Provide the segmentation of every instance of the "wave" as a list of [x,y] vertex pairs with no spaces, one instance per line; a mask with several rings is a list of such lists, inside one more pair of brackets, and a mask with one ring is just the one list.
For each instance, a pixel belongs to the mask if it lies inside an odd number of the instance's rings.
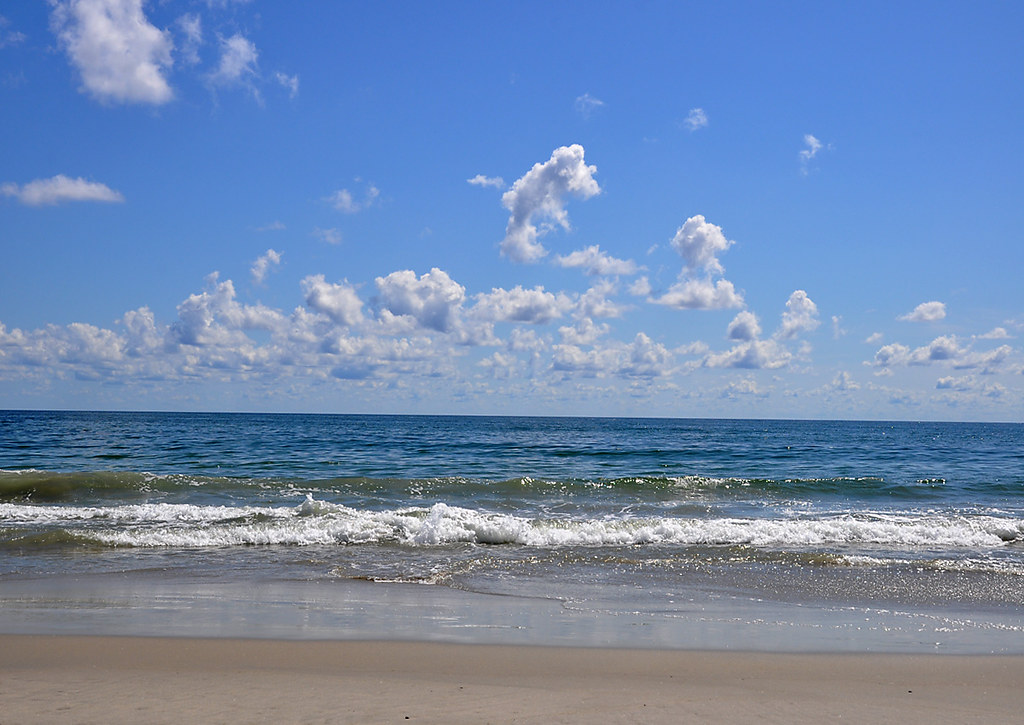
[[[603,492],[659,499],[665,496],[743,498],[758,495],[775,498],[838,496],[872,499],[932,501],[946,495],[945,479],[921,479],[897,484],[875,476],[770,479],[704,475],[666,476],[645,474],[612,478],[537,478],[526,475],[499,480],[479,479],[455,475],[429,478],[377,478],[357,476],[316,479],[204,476],[181,473],[163,474],[127,471],[60,472],[28,469],[24,470],[0,470],[0,501],[55,503],[143,500],[163,496],[218,496],[230,499],[246,499],[255,491],[290,496],[331,492],[354,496],[373,496],[389,499],[430,496],[436,499],[487,496],[545,497],[552,495],[582,496]],[[993,484],[984,487],[989,495],[1022,495],[1024,487]]]
[[867,545],[904,549],[992,549],[1024,541],[1024,520],[990,515],[903,515],[871,513],[765,518],[582,517],[530,518],[445,504],[374,511],[325,502],[309,496],[298,506],[227,506],[163,503],[81,507],[0,503],[0,538],[10,544],[24,529],[62,529],[79,540],[110,547],[211,547],[249,545],[329,545],[390,544],[425,547],[457,544],[518,545],[538,548],[658,545],[739,545],[770,548],[831,547]]

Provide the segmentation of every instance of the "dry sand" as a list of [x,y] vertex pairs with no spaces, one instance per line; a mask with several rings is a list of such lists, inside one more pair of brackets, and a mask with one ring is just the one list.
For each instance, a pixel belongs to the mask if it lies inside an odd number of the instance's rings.
[[0,724],[47,723],[363,723],[415,722],[450,723],[652,722],[807,723],[838,719],[862,723],[984,723],[1018,721],[1024,708],[1024,657],[904,655],[784,654],[432,644],[415,642],[316,642],[214,639],[0,635]]

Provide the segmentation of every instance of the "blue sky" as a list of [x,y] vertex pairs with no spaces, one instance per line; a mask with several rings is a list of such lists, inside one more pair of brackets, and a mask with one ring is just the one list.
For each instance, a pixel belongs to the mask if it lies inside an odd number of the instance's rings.
[[1018,3],[503,2],[365,3],[203,0],[54,0],[0,5],[0,408],[52,408],[908,419],[1024,420],[1023,228],[1024,6]]

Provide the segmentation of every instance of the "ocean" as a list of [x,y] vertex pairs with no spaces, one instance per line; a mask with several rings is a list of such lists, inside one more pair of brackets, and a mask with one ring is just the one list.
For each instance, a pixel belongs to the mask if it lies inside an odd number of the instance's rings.
[[0,411],[0,632],[135,634],[343,639],[399,638],[437,641],[787,651],[1024,652],[1024,424],[969,423],[500,417]]

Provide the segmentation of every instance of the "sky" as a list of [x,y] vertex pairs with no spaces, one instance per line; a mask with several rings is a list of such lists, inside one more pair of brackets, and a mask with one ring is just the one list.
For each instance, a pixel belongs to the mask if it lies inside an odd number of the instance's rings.
[[1024,421],[1024,174],[1024,4],[1009,2],[366,2],[239,0],[33,0],[0,4],[0,408]]

